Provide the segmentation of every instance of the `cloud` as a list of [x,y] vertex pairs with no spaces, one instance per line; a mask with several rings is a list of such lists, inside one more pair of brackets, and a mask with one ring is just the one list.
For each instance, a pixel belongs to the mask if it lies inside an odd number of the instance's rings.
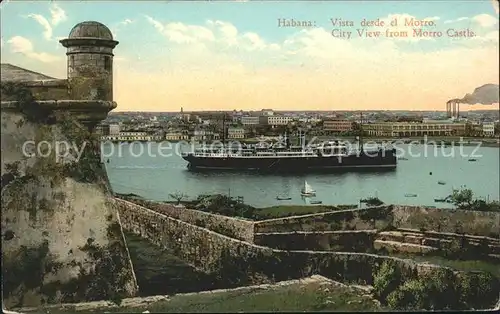
[[46,40],[50,41],[54,39],[53,36],[53,28],[58,25],[58,24],[67,20],[66,12],[55,3],[52,3],[49,8],[51,16],[51,20],[50,21],[42,15],[38,14],[29,14],[24,17],[30,18],[34,20],[43,27],[44,31],[43,32],[43,36]]
[[50,24],[46,18],[39,14],[30,14],[26,16],[33,19],[43,27],[44,29],[43,35],[46,40],[51,40],[53,32],[51,24]]
[[[418,49],[404,50],[397,40],[380,38],[375,40],[360,38],[348,40],[334,38],[329,28],[314,28],[301,30],[279,42],[271,42],[257,33],[243,32],[234,25],[225,21],[212,20],[196,25],[175,22],[165,23],[146,15],[145,19],[166,39],[168,53],[152,55],[134,62],[133,68],[128,66],[130,62],[117,67],[116,98],[120,105],[130,110],[176,110],[178,104],[184,104],[184,109],[196,110],[205,108],[230,109],[238,108],[246,109],[271,103],[275,109],[303,109],[305,105],[317,109],[337,108],[348,109],[370,108],[405,109],[430,109],[443,108],[447,100],[485,82],[498,82],[498,46],[474,43],[466,46],[453,42],[436,50],[421,50],[419,46],[411,45]],[[385,19],[397,17],[400,21],[412,17],[407,14],[388,15]],[[149,108],[140,108],[135,105],[134,99],[142,99],[141,104],[147,103]],[[162,99],[169,99],[172,107],[166,108]],[[428,20],[437,21],[437,17],[429,17]]]
[[150,24],[160,33],[168,39],[172,44],[195,45],[200,49],[222,49],[223,51],[229,49],[241,49],[249,51],[262,50],[266,49],[275,50],[279,49],[278,44],[268,43],[256,33],[250,32],[240,33],[234,25],[228,22],[217,20],[207,20],[204,25],[192,25],[179,22],[172,22],[164,24],[147,15],[145,17]]
[[10,45],[10,49],[12,53],[18,53],[23,55],[29,58],[37,60],[42,62],[47,63],[53,62],[59,60],[59,57],[47,53],[41,52],[43,53],[35,52],[33,45],[30,40],[21,36],[15,36],[10,39],[6,42]]
[[442,23],[447,24],[448,24],[464,21],[469,19],[469,17],[462,17],[455,19],[451,20],[447,20]]
[[498,14],[499,14],[499,0],[491,0],[492,2],[493,7],[495,12]]
[[473,17],[472,20],[479,24],[481,26],[486,28],[491,27],[497,24],[498,22],[498,18],[496,18],[488,14],[481,14]]
[[62,22],[66,21],[67,19],[66,12],[55,3],[52,3],[52,4],[49,10],[50,10],[51,16],[51,22],[53,26],[55,26]]
[[134,23],[134,21],[132,20],[127,18],[127,19],[121,21],[115,25],[110,29],[114,38],[116,39],[118,37],[118,33],[125,27],[130,24]]

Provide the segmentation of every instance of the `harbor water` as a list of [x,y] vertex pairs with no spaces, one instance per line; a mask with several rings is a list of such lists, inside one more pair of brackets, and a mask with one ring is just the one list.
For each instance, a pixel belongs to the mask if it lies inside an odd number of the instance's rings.
[[[446,207],[451,205],[433,202],[435,198],[443,198],[450,194],[453,188],[465,187],[471,189],[477,197],[492,200],[500,199],[499,158],[500,148],[467,146],[436,147],[432,145],[401,145],[397,147],[399,156],[404,160],[399,160],[397,169],[390,172],[355,172],[281,175],[234,172],[211,172],[197,173],[188,171],[187,162],[182,159],[180,152],[190,150],[187,145],[172,145],[170,150],[162,148],[160,143],[102,143],[102,156],[112,188],[117,193],[133,193],[149,199],[160,201],[172,201],[168,194],[181,192],[193,199],[201,194],[229,194],[234,197],[242,196],[245,203],[258,207],[291,204],[306,204],[310,200],[301,198],[300,192],[306,180],[316,192],[315,200],[322,201],[324,205],[347,204],[359,204],[359,199],[376,196],[386,203]],[[277,201],[276,196],[292,198],[291,200]],[[437,184],[441,180],[446,184]]]

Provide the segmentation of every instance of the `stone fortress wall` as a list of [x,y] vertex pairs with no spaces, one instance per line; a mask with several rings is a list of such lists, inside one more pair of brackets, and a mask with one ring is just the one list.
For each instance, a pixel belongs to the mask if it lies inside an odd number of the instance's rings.
[[[204,227],[200,227],[134,203],[115,198],[123,225],[125,229],[144,238],[161,247],[167,248],[191,265],[208,273],[216,273],[222,279],[228,276],[232,277],[239,276],[241,281],[250,284],[259,284],[273,281],[293,279],[319,274],[335,280],[352,283],[373,284],[374,273],[384,261],[388,261],[403,272],[409,279],[432,275],[435,272],[443,271],[443,267],[427,264],[419,264],[409,260],[373,254],[363,253],[303,250],[282,250],[259,245],[236,239],[217,233]],[[479,276],[478,272],[448,271],[457,280]],[[489,283],[496,291],[500,291],[500,282],[498,278],[492,277]],[[481,300],[487,303],[494,303],[497,298],[490,300]]]
[[134,203],[164,214],[172,218],[198,226],[203,227],[221,234],[237,239],[253,243],[254,239],[254,228],[255,222],[211,213],[187,208],[183,206],[176,206],[169,204],[136,199],[132,201]]
[[[96,81],[90,72],[96,72],[111,82],[112,72],[98,68],[99,64],[86,63],[79,65],[85,68],[86,76],[76,75],[79,85],[7,64],[2,64],[1,97],[1,143],[2,157],[1,170],[2,216],[1,220],[2,238],[2,268],[3,302],[7,308],[19,306],[35,306],[46,303],[90,301],[104,298],[113,299],[134,296],[138,289],[132,265],[104,168],[100,161],[98,140],[92,132],[93,126],[106,117],[108,112],[116,106],[109,91],[110,86]],[[96,22],[79,23],[70,33],[70,41],[66,46],[78,51],[80,45],[113,47],[118,43],[109,38],[98,38],[101,34],[95,30],[111,33],[104,25]],[[57,140],[73,145],[82,153],[79,160],[73,149],[56,157],[55,145]],[[44,141],[51,143],[53,150],[43,144],[38,154],[34,146]],[[86,39],[79,38],[79,32],[83,31]],[[22,147],[31,140],[34,145]],[[28,147],[27,154],[22,151]]]
[[[373,252],[386,250],[391,252],[431,254],[455,241],[476,249],[484,249],[485,245],[489,246],[490,255],[500,258],[500,231],[497,223],[500,219],[500,213],[488,212],[480,212],[395,205],[383,206],[361,209],[343,210],[265,220],[256,222],[229,217],[159,202],[134,199],[132,202],[179,220],[202,227],[233,238],[273,248],[289,250],[309,250],[359,252]],[[441,232],[432,231],[441,228]],[[455,230],[460,233],[449,232]]]

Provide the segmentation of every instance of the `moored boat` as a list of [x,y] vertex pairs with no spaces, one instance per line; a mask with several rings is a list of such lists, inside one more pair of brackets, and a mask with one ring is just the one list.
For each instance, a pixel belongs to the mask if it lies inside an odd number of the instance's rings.
[[316,195],[316,191],[305,181],[304,184],[304,186],[301,191],[301,195],[305,197],[309,197],[314,196]]
[[283,197],[277,196],[276,199],[279,200],[290,200],[293,198],[289,197]]

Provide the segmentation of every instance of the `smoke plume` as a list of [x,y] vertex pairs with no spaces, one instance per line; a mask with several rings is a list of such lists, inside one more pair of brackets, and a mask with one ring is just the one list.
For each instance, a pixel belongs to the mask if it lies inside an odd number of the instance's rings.
[[476,104],[490,105],[494,104],[499,103],[499,85],[495,84],[486,84],[482,86],[475,89],[472,94],[467,93],[463,98],[459,99],[453,99],[448,101],[449,104],[455,102],[473,105]]

